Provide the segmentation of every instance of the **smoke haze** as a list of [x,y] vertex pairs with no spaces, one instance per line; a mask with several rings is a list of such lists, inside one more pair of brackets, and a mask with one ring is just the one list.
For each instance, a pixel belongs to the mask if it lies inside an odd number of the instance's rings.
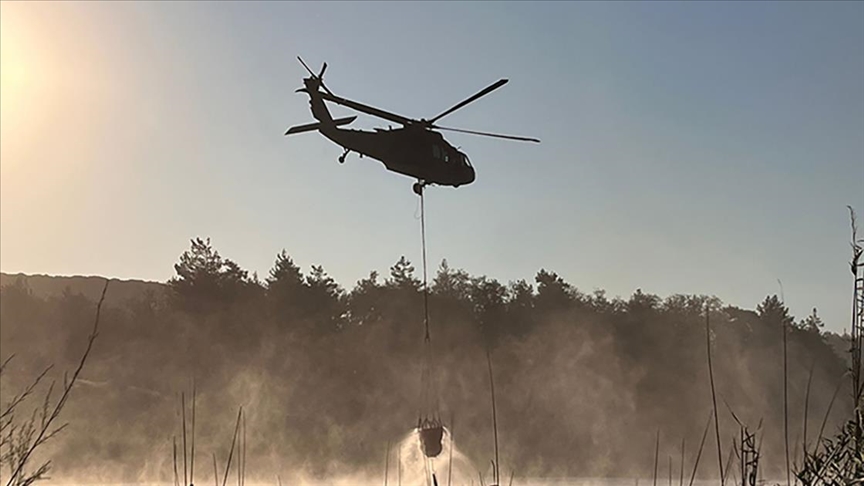
[[[416,440],[423,362],[422,290],[409,261],[402,258],[384,280],[374,274],[345,291],[320,268],[302,273],[283,251],[266,282],[250,277],[203,242],[181,256],[176,280],[131,292],[125,284],[124,297],[107,301],[94,350],[63,414],[70,426],[43,451],[53,459],[55,477],[86,482],[172,482],[172,439],[181,447],[181,392],[190,411],[193,380],[196,388],[195,482],[205,484],[213,480],[213,453],[223,475],[239,406],[245,411],[247,476],[251,482],[295,484],[340,478],[380,483],[387,460],[389,481],[395,485],[400,455],[403,484],[423,484],[425,471]],[[443,262],[430,288],[433,390],[445,425],[444,450],[433,464],[440,484],[445,484],[451,430],[455,439],[453,484],[479,483],[478,470],[489,484],[494,448],[486,349],[491,349],[497,404],[501,483],[515,477],[652,477],[656,434],[659,430],[661,477],[666,477],[669,456],[677,479],[683,438],[686,444],[684,474],[688,481],[712,404],[706,359],[705,304],[711,305],[711,341],[724,461],[739,429],[729,410],[753,430],[762,421],[764,477],[779,477],[784,470],[781,322],[788,323],[790,443],[794,458],[800,457],[806,382],[812,366],[807,441],[812,444],[846,365],[832,343],[839,337],[820,332],[818,318],[794,319],[776,297],[768,296],[755,311],[726,306],[717,298],[702,296],[659,297],[638,291],[626,300],[580,292],[549,271],[539,271],[532,284],[522,281],[505,284],[450,268]],[[25,278],[8,277],[0,295],[1,359],[16,355],[3,379],[4,396],[22,387],[46,365],[56,363],[51,377],[60,380],[82,352],[96,307],[91,291],[35,292]],[[696,476],[707,479],[719,474],[712,428]],[[851,411],[840,393],[824,433],[828,436]]]

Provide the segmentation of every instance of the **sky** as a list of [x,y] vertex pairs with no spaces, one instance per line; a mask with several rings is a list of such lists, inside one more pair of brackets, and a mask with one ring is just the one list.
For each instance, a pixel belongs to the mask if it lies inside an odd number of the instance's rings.
[[[427,257],[432,271],[444,257],[452,267],[504,281],[532,278],[542,268],[553,271],[584,292],[600,289],[627,299],[637,288],[664,297],[675,293],[715,295],[730,304],[752,309],[768,295],[780,293],[799,320],[815,307],[831,331],[848,328],[852,285],[848,204],[857,209],[864,228],[864,3],[858,2],[259,2],[1,2],[0,7],[0,270],[9,273],[87,275],[166,281],[192,237],[209,237],[219,253],[264,278],[283,247],[304,270],[319,264],[346,289],[374,270],[385,275],[402,254],[421,268],[419,200],[411,190],[412,179],[385,170],[379,162],[351,154],[344,165],[336,163],[342,149],[315,132],[285,138],[287,127],[313,121],[305,94],[294,92],[307,74],[295,58],[299,55],[316,70],[327,61],[326,84],[335,94],[414,118],[431,117],[502,77],[508,85],[441,120],[442,125],[540,138],[540,145],[447,132],[444,137],[470,156],[478,180],[461,188],[431,187],[426,194]],[[361,114],[351,128],[387,127],[388,122]],[[332,106],[334,116],[353,114],[343,107]]]

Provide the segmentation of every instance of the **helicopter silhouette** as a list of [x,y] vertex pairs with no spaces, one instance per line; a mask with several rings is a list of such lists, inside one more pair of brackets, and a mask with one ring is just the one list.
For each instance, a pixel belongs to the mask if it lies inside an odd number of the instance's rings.
[[[503,86],[509,81],[503,78],[431,119],[412,119],[334,95],[322,82],[327,63],[323,63],[321,71],[316,75],[298,55],[300,62],[311,76],[303,79],[304,86],[294,91],[308,94],[312,114],[317,122],[291,127],[285,132],[285,136],[316,130],[324,136],[342,147],[344,151],[338,160],[342,164],[350,151],[382,162],[387,170],[417,179],[412,189],[420,196],[425,186],[434,185],[457,187],[475,182],[476,174],[468,156],[445,140],[436,129],[520,141],[540,142],[539,139],[436,126],[438,120]],[[354,121],[356,116],[333,119],[324,101],[332,102],[360,112],[399,124],[400,128],[377,129],[370,131],[338,128]]]

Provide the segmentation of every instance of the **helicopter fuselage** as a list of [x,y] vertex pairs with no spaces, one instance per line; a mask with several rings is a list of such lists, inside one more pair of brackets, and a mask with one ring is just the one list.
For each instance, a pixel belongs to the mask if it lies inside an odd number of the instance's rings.
[[457,187],[472,183],[475,179],[475,171],[466,155],[451,145],[438,133],[419,128],[407,127],[392,129],[377,129],[375,132],[351,129],[342,129],[324,124],[318,131],[330,140],[344,148],[348,152],[352,152],[380,161],[386,169],[403,175],[415,178],[427,184]]

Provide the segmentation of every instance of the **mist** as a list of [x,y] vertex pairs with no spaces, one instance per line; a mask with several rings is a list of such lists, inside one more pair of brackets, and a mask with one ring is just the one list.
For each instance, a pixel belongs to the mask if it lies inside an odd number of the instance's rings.
[[[401,484],[425,484],[428,466],[421,459],[415,430],[422,407],[423,336],[423,291],[411,263],[402,256],[382,279],[375,272],[346,291],[319,266],[303,273],[283,250],[266,279],[250,276],[205,240],[196,239],[175,265],[177,277],[159,286],[116,282],[120,298],[107,296],[95,347],[62,416],[69,426],[43,450],[64,482],[172,482],[172,443],[182,437],[181,400],[189,407],[195,386],[195,481],[212,482],[214,453],[222,475],[240,406],[246,423],[245,471],[250,481],[293,484],[343,478],[351,484],[380,481],[386,473],[395,485],[401,464]],[[529,281],[501,283],[487,276],[474,277],[442,262],[429,285],[431,394],[446,429],[441,453],[433,462],[440,485],[448,473],[456,485],[491,480],[494,445],[487,349],[491,357],[496,397],[501,484],[514,477],[652,477],[657,433],[662,477],[666,478],[669,460],[678,479],[684,440],[684,478],[689,480],[712,403],[706,355],[706,307],[710,308],[710,340],[724,462],[741,429],[734,416],[753,431],[761,422],[762,474],[767,478],[785,475],[782,332],[788,326],[788,395],[789,439],[792,459],[800,461],[807,398],[808,444],[813,445],[824,419],[828,436],[852,413],[847,400],[838,399],[827,416],[828,405],[838,386],[848,389],[839,337],[822,331],[818,313],[796,320],[777,296],[769,296],[753,310],[732,307],[713,296],[675,295],[663,298],[638,290],[627,299],[609,298],[600,290],[587,295],[543,268]],[[68,282],[61,293],[46,291],[44,283],[6,276],[0,295],[1,359],[15,355],[3,380],[4,399],[53,362],[51,378],[62,380],[62,371],[73,367],[86,342],[96,305],[92,279]],[[695,474],[699,479],[719,476],[713,427]],[[454,465],[448,468],[452,437]],[[811,391],[805,393],[812,368]]]

